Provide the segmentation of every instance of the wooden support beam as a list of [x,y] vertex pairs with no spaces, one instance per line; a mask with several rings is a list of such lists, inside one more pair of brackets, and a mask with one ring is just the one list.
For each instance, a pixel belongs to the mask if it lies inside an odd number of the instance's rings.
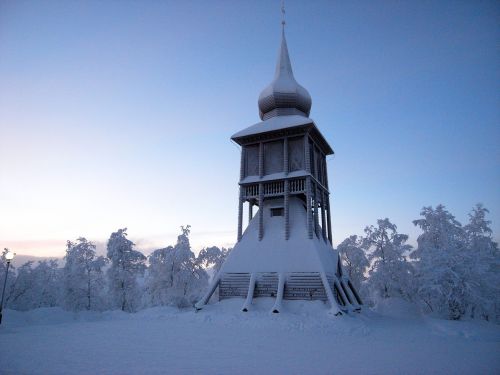
[[304,154],[305,168],[306,172],[310,173],[311,171],[310,159],[309,140],[309,136],[307,133],[304,137]]
[[352,284],[350,280],[347,281],[348,286],[354,295],[359,305],[363,305],[363,303],[359,295],[356,290]]
[[240,186],[239,202],[238,213],[238,228],[237,239],[238,243],[241,240],[242,236],[243,216],[243,201],[244,203],[243,196],[243,191],[244,187]]
[[351,304],[354,308],[355,311],[359,311],[361,309],[355,297],[349,287],[346,281],[346,279],[342,278],[340,280],[341,285],[346,296]]
[[308,238],[311,239],[313,238],[313,225],[312,210],[311,183],[311,177],[307,175],[306,180],[306,198],[307,220],[307,224]]
[[199,302],[195,304],[195,310],[197,311],[202,309],[208,302],[219,284],[221,275],[219,273],[214,279],[207,292],[204,296]]
[[264,173],[264,146],[263,142],[260,142],[259,145],[259,176],[262,177],[263,177]]
[[242,308],[242,312],[247,312],[252,302],[256,281],[256,274],[252,272],[250,279],[248,291],[247,295],[246,300]]
[[272,309],[273,314],[274,313],[278,313],[281,311],[282,307],[282,303],[284,291],[285,279],[286,277],[284,273],[280,273],[279,276],[276,301]]
[[264,227],[263,223],[264,217],[264,203],[263,205],[264,199],[264,188],[263,183],[259,183],[259,209],[258,213],[259,217],[259,233],[258,235],[259,241],[262,240],[264,232]]
[[327,242],[326,225],[326,219],[325,214],[326,216],[326,210],[325,206],[326,198],[325,200],[326,195],[323,189],[321,189],[321,213],[322,225],[321,223],[322,231],[322,236],[325,242],[326,240]]
[[332,243],[332,236],[331,217],[331,210],[330,206],[329,195],[327,195],[327,217],[328,235],[328,239],[330,243],[331,245]]
[[253,215],[253,202],[251,201],[249,201],[249,205],[248,218],[248,224],[249,226],[251,219],[252,221]]
[[246,148],[244,147],[243,146],[241,151],[240,168],[240,181],[244,179],[245,175],[245,166],[246,152]]
[[290,227],[289,200],[289,181],[285,179],[284,184],[284,223],[285,229],[284,227],[285,233],[285,240],[289,239],[290,231]]
[[326,274],[322,271],[320,274],[322,282],[324,288],[329,302],[331,307],[330,312],[332,314],[336,316],[342,315],[342,312],[339,306],[328,281]]
[[318,208],[319,204],[318,199],[319,194],[318,191],[318,186],[315,182],[314,185],[314,230],[317,237],[320,238],[319,225],[319,221]]
[[289,172],[289,168],[288,149],[288,137],[285,137],[284,142],[284,149],[283,147],[284,152],[283,163],[284,161],[283,170],[286,176]]
[[354,309],[352,305],[344,292],[344,291],[340,284],[340,280],[336,277],[338,276],[334,276],[334,284],[336,287],[342,299],[344,300],[345,304],[345,309],[346,309],[349,311],[355,310]]

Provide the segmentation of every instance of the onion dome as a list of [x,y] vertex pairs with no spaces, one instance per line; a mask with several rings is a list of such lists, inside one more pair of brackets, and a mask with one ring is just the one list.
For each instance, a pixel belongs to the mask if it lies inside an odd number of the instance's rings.
[[312,102],[311,97],[306,89],[299,84],[294,78],[285,36],[283,29],[281,44],[276,67],[275,78],[260,94],[258,102],[260,119],[265,120],[276,116],[285,115],[300,115],[308,117],[310,112]]

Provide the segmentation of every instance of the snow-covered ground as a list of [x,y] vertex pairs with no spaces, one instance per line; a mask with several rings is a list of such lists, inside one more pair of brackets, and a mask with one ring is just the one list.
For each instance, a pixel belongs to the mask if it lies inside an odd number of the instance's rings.
[[328,315],[326,306],[321,302],[284,301],[284,313],[274,314],[269,312],[274,302],[270,299],[260,299],[248,313],[239,312],[243,300],[235,299],[208,306],[200,312],[170,308],[151,308],[132,315],[118,311],[99,313],[92,312],[70,313],[57,308],[41,309],[24,312],[6,310],[0,331],[0,374],[500,374],[500,326],[491,323],[474,321],[448,321],[418,316],[410,307],[394,301],[373,311],[366,310],[360,314],[338,317]]

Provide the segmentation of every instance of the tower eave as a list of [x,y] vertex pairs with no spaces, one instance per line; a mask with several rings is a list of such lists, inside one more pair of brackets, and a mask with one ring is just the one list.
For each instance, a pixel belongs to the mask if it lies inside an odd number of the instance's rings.
[[309,131],[322,148],[326,155],[334,154],[333,150],[319,130],[312,119],[298,115],[290,115],[286,116],[276,116],[248,127],[232,135],[230,139],[238,144],[242,145],[260,140],[260,139],[269,138],[274,135],[278,135],[288,131],[297,131],[304,130],[304,132]]

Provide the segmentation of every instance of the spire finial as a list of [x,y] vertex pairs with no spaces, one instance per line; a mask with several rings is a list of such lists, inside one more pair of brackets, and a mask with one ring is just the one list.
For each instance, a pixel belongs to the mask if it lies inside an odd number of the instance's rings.
[[285,19],[285,4],[284,0],[281,0],[281,12],[282,18],[281,22],[282,26],[282,30],[284,31],[285,25],[286,24]]

